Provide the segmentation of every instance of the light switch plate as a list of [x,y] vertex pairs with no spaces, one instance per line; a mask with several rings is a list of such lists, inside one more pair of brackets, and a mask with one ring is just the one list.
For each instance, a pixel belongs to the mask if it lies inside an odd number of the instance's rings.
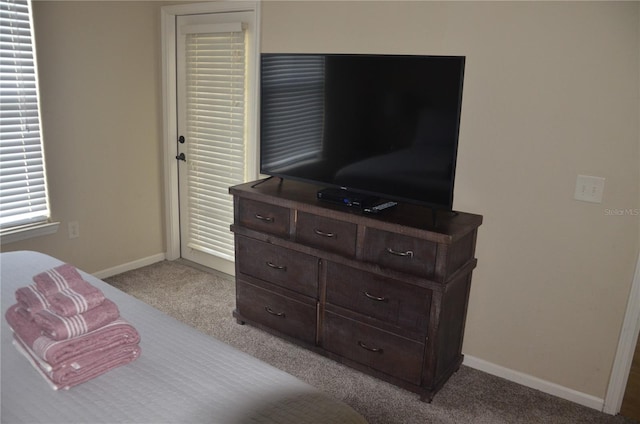
[[596,203],[602,203],[603,194],[604,190],[605,178],[594,176],[578,175],[577,178],[574,199],[582,201]]
[[69,239],[74,239],[79,237],[80,235],[79,223],[77,221],[73,221],[68,223],[68,235]]

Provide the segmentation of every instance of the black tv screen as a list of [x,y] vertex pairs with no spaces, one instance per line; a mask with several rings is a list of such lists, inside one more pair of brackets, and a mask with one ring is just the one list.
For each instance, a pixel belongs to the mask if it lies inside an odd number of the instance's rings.
[[451,209],[452,205],[463,83],[465,58],[460,56],[373,55],[355,54],[291,54],[270,53],[261,55],[260,140],[260,170],[262,174],[305,181],[332,188],[339,188],[392,200],[421,204],[440,209]]

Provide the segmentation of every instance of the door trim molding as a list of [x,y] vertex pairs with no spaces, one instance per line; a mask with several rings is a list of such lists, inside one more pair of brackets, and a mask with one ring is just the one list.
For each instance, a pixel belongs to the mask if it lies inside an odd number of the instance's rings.
[[635,273],[631,288],[615,358],[604,403],[603,412],[614,415],[620,412],[621,407],[625,391],[640,330],[640,253],[639,253],[636,265]]
[[176,64],[175,27],[175,18],[178,13],[175,6],[161,7],[162,84],[163,118],[162,128],[163,140],[163,157],[165,205],[165,252],[167,260],[174,260],[180,257],[179,211],[178,196],[178,170],[175,164],[177,128]]
[[[161,8],[161,49],[163,120],[162,124],[165,209],[165,254],[167,260],[174,260],[180,258],[180,243],[178,173],[175,157],[177,153],[176,141],[178,136],[177,131],[176,41],[176,17],[180,15],[201,14],[209,13],[253,11],[256,17],[255,34],[255,63],[259,63],[260,48],[259,44],[260,36],[260,1],[244,1],[240,2],[230,1],[225,1],[166,6]],[[256,161],[255,157],[248,157],[247,168],[251,169],[256,168]]]

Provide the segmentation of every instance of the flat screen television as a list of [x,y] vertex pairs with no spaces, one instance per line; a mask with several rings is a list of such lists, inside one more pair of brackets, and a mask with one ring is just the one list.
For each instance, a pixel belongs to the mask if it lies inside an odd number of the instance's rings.
[[362,54],[315,54],[265,53],[261,55],[260,100],[260,170],[262,174],[314,183],[324,187],[340,189],[386,199],[425,205],[433,208],[450,210],[452,206],[463,84],[465,56],[382,55]]

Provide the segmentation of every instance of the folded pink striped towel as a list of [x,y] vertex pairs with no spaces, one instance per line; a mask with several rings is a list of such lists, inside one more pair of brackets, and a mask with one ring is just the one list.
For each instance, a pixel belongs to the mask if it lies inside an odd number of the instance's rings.
[[41,310],[50,308],[50,304],[46,297],[38,290],[36,285],[33,284],[29,286],[18,288],[15,293],[15,297],[18,303],[23,310],[33,314]]
[[117,346],[139,344],[140,336],[136,329],[124,319],[120,318],[97,329],[77,337],[57,341],[41,334],[40,328],[34,321],[27,318],[19,312],[19,307],[17,304],[10,307],[5,314],[6,319],[13,332],[34,352],[36,356],[54,367],[78,356],[97,351],[113,348]]
[[64,316],[71,316],[83,313],[103,303],[105,296],[101,290],[87,283],[83,285],[76,285],[75,288],[67,288],[50,295],[46,298],[50,305],[49,309],[58,314]]
[[47,296],[68,288],[75,288],[89,284],[85,281],[83,279],[76,268],[68,264],[64,264],[38,274],[33,277],[33,280],[37,286],[38,290],[43,294]]
[[140,356],[141,350],[138,344],[116,346],[105,350],[89,352],[83,355],[79,355],[54,367],[40,360],[30,348],[14,333],[14,344],[20,353],[24,355],[35,369],[41,374],[54,390],[70,388],[99,376],[117,367],[128,364]]
[[105,299],[101,304],[82,313],[70,316],[63,316],[47,309],[42,310],[32,315],[34,321],[40,328],[43,335],[55,340],[63,340],[82,335],[97,329],[116,320],[119,316],[119,310],[116,304],[109,299]]
[[17,289],[15,295],[17,301],[23,309],[33,314],[44,309],[49,309],[58,314],[64,316],[71,316],[85,312],[96,306],[100,305],[105,299],[103,292],[99,289],[87,283],[83,285],[76,285],[76,289],[70,288],[64,289],[46,296],[39,290],[37,285],[35,284]]

